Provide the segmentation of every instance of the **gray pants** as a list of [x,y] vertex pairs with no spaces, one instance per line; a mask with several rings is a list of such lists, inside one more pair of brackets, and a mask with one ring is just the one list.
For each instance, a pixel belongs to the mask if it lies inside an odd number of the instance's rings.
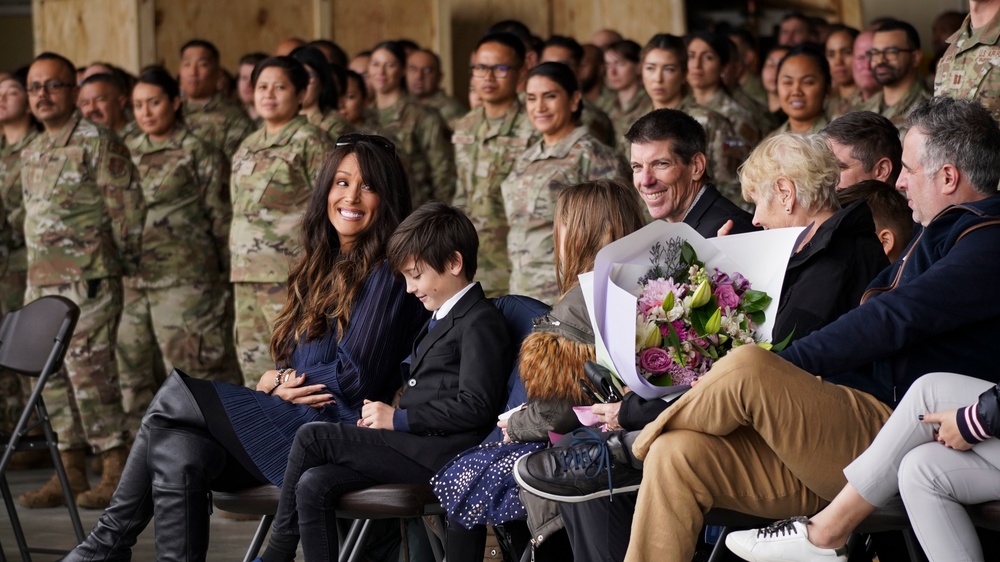
[[993,438],[976,445],[971,451],[959,452],[936,443],[932,425],[918,421],[918,415],[931,412],[948,411],[976,403],[980,394],[995,385],[989,381],[948,373],[932,373],[919,378],[909,390],[868,449],[843,470],[847,479],[866,501],[876,506],[882,506],[898,493],[902,498],[915,532],[930,561],[983,561],[983,556],[976,532],[963,506],[1000,499],[1000,440]]

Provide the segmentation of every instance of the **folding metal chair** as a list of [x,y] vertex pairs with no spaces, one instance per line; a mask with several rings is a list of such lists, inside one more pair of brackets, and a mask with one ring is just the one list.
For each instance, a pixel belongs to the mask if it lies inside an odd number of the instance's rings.
[[[78,542],[82,542],[85,537],[79,515],[57,447],[57,438],[51,426],[49,416],[41,395],[47,380],[61,369],[68,344],[76,326],[80,311],[75,303],[61,296],[46,296],[38,299],[20,309],[7,313],[0,325],[0,367],[37,379],[25,408],[12,434],[0,436],[0,444],[5,445],[0,463],[0,488],[22,559],[30,562],[31,553],[48,554],[62,554],[66,551],[28,547],[17,513],[6,475],[6,470],[14,452],[48,449],[51,454]],[[27,433],[41,426],[44,436],[35,438]],[[0,546],[0,562],[5,560]],[[31,421],[33,411],[37,420]]]

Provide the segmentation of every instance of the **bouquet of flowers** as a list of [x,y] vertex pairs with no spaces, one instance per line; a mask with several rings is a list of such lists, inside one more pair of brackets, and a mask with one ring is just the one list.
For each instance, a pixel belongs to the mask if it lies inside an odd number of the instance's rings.
[[[773,300],[765,292],[752,289],[750,281],[738,272],[731,276],[715,267],[710,274],[691,245],[678,236],[664,242],[656,242],[650,250],[651,269],[637,281],[641,289],[637,304],[636,331],[636,366],[641,376],[657,386],[688,385],[709,369],[713,363],[734,347],[747,344],[757,344],[769,348],[771,344],[756,341],[754,329],[765,321],[764,311]],[[783,348],[787,341],[774,347]]]
[[777,229],[706,240],[686,224],[655,221],[646,227],[603,248],[596,258],[594,272],[579,276],[596,336],[597,362],[612,371],[619,382],[649,400],[682,391],[735,346],[753,344],[768,346],[786,267],[801,228]]

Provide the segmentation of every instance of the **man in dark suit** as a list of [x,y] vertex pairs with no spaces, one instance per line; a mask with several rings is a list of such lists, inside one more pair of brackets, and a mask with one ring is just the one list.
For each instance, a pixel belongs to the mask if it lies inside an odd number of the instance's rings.
[[733,222],[730,233],[735,234],[759,230],[752,223],[752,216],[722,196],[712,183],[706,160],[706,133],[699,123],[684,112],[670,109],[653,110],[635,122],[624,137],[631,146],[630,162],[634,184],[653,218],[674,222],[685,222],[706,238],[714,237],[720,228],[729,221]]
[[397,408],[381,402],[365,401],[357,426],[326,423],[305,424],[297,431],[283,482],[281,500],[263,561],[292,560],[301,535],[304,557],[309,560],[336,559],[338,545],[336,519],[330,507],[346,492],[384,483],[426,483],[452,456],[481,442],[489,434],[504,403],[507,382],[515,352],[504,317],[485,296],[480,284],[472,282],[477,266],[478,239],[474,226],[461,210],[434,201],[421,207],[402,222],[388,242],[387,254],[391,268],[406,279],[407,289],[435,314],[417,336],[410,359],[403,364],[403,387]]

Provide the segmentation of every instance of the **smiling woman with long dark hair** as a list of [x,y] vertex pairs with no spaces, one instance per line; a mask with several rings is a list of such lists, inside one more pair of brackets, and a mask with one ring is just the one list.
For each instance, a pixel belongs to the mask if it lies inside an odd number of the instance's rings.
[[119,486],[93,531],[65,560],[122,560],[130,558],[130,547],[155,513],[157,560],[203,560],[208,545],[209,489],[237,489],[269,482],[281,486],[292,441],[299,426],[312,421],[356,424],[364,399],[389,401],[399,384],[398,369],[427,313],[416,299],[406,294],[405,284],[393,277],[385,260],[387,238],[411,209],[406,177],[393,145],[383,138],[354,134],[338,139],[338,146],[324,166],[300,224],[302,253],[288,276],[288,299],[277,319],[271,348],[277,368],[266,371],[256,389],[189,378],[176,372],[169,377],[148,408],[133,446]]

